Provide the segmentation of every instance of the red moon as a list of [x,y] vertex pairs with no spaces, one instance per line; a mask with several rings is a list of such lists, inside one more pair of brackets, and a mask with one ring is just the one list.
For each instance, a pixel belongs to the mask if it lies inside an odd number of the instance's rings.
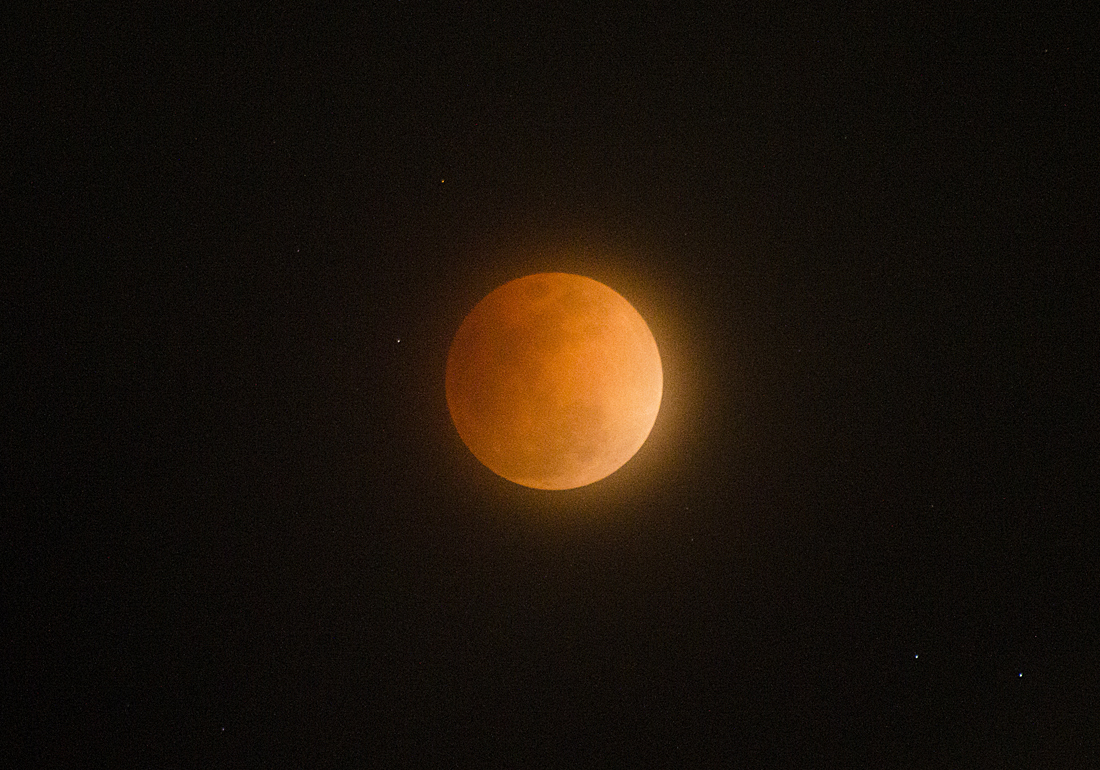
[[514,280],[494,290],[477,304],[459,327],[448,354],[445,382],[447,405],[460,437],[479,461],[499,476],[524,486],[550,490],[577,488],[604,478],[623,466],[642,447],[654,424],[662,399],[663,373],[655,338],[639,313],[618,292],[590,278],[562,273],[542,273]]

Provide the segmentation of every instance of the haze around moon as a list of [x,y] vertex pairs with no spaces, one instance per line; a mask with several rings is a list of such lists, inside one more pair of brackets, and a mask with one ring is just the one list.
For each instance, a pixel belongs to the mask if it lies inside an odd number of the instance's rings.
[[526,487],[559,491],[584,486],[607,477],[631,459],[644,443],[656,420],[662,398],[663,372],[656,342],[644,319],[625,298],[603,284],[586,277],[562,273],[541,273],[517,279],[498,287],[475,306],[458,329],[448,355],[445,378],[447,405],[460,437],[477,459],[497,475]]

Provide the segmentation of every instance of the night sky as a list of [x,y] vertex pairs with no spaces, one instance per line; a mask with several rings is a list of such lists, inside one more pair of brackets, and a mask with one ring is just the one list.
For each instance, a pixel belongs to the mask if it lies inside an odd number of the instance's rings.
[[[45,16],[6,31],[5,207],[14,212],[4,290],[4,659],[15,706],[4,711],[4,742],[31,767],[78,767],[102,753],[114,767],[676,767],[1079,768],[1100,766],[1100,592],[1098,416],[1097,43],[1081,13],[910,12],[769,3],[761,10],[679,2],[609,11],[563,5],[393,1],[339,13],[198,3],[171,10]],[[620,472],[587,487],[557,493],[524,488],[491,474],[462,445],[445,406],[443,375],[449,342],[473,304],[504,281],[545,270],[589,275],[622,293],[648,321],[663,356],[665,397],[649,441]]]

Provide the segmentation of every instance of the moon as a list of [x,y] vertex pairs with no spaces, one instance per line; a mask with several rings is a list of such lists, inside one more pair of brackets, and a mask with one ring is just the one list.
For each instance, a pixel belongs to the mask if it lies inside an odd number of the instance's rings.
[[445,374],[446,401],[459,436],[476,458],[497,475],[526,487],[561,491],[587,485],[611,475],[633,457],[649,436],[660,408],[664,375],[656,342],[645,320],[625,298],[604,284],[587,277],[561,273],[541,273],[509,281],[483,298],[461,323],[449,350]]

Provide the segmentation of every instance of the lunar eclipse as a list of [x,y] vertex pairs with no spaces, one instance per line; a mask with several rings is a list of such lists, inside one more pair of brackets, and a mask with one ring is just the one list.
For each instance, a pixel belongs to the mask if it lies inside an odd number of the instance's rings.
[[663,374],[657,343],[644,319],[626,299],[609,287],[588,277],[561,273],[542,273],[516,279],[492,291],[473,308],[456,333],[448,355],[445,378],[447,406],[460,437],[477,459],[497,475],[523,486],[559,491],[584,486],[605,478],[628,462],[645,442],[656,420],[662,398]]

